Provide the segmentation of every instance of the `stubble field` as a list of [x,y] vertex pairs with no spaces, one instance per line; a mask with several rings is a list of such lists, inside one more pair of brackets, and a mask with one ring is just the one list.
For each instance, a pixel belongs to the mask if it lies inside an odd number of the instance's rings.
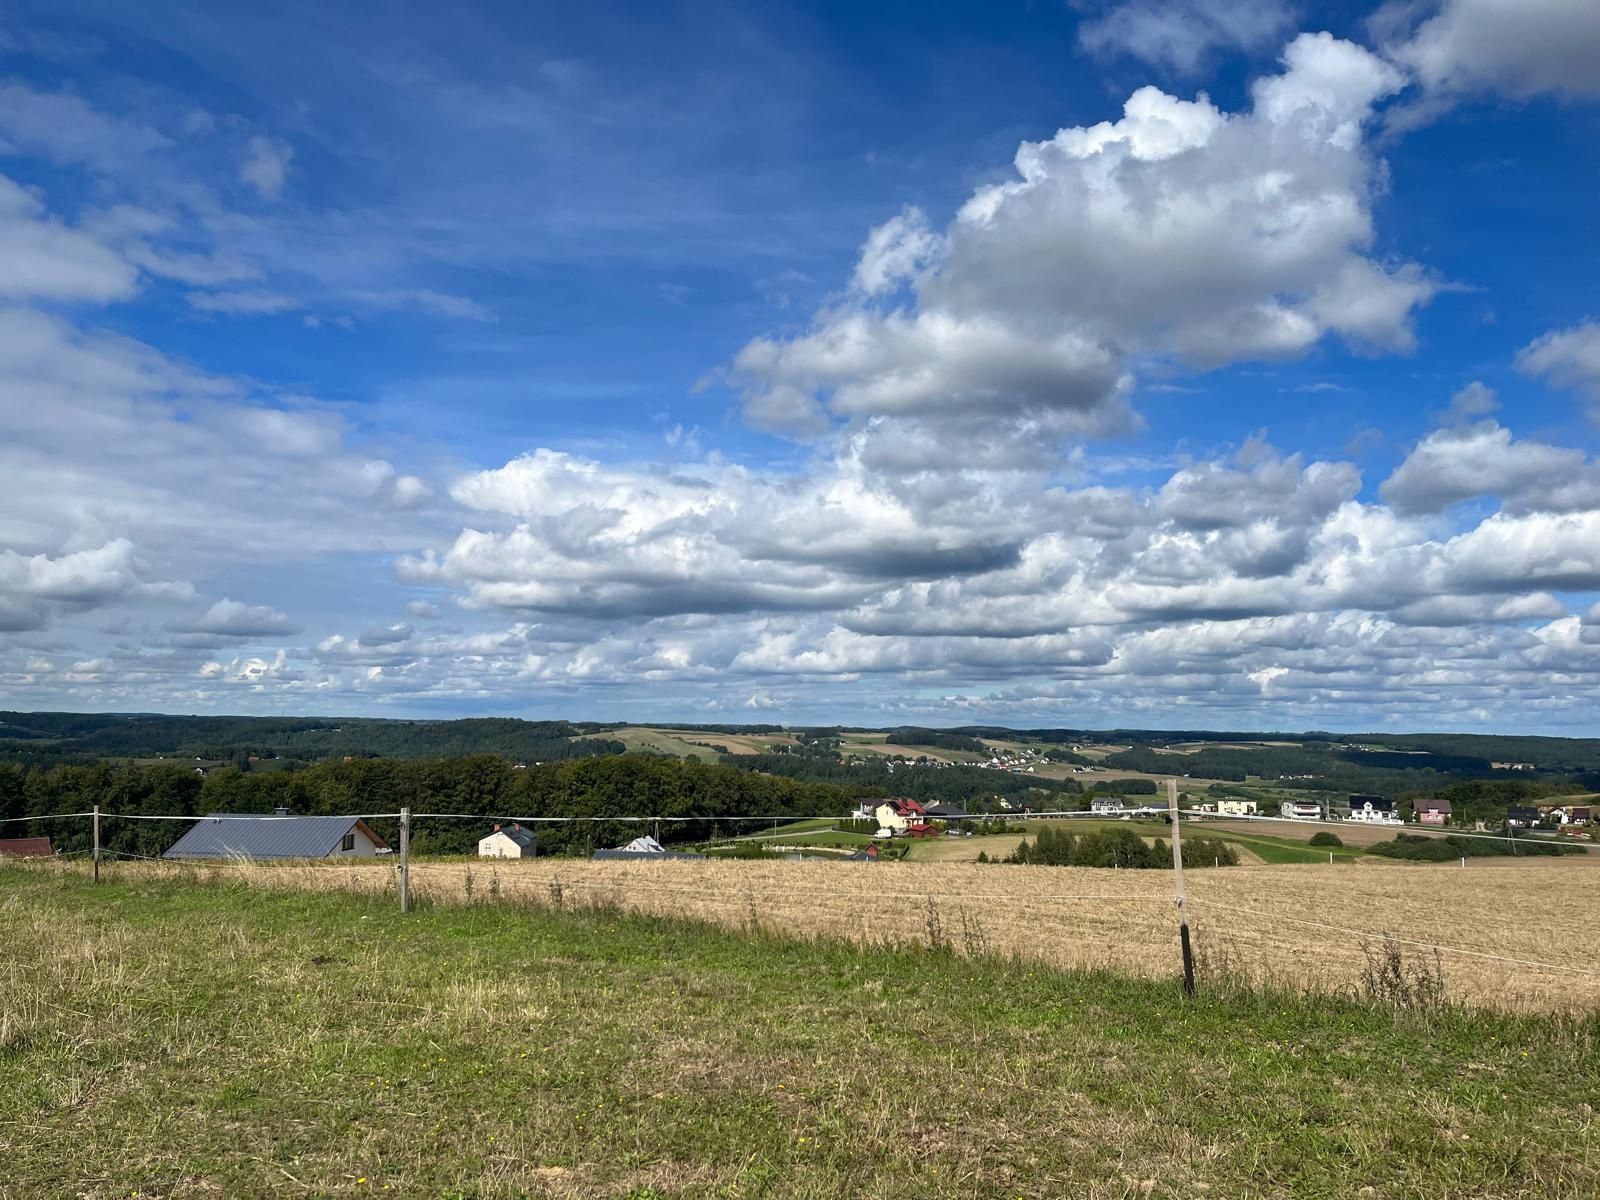
[[[871,944],[947,944],[957,952],[996,953],[1061,968],[1107,970],[1147,978],[1170,977],[1178,967],[1172,880],[1167,872],[948,863],[635,862],[541,859],[528,862],[422,862],[412,866],[412,891],[421,903],[520,903],[546,907],[591,908],[692,919],[717,926]],[[1357,990],[1370,950],[1387,934],[1399,938],[1406,957],[1440,965],[1451,1000],[1513,1011],[1573,1011],[1600,1007],[1600,967],[1590,933],[1600,862],[1583,859],[1441,867],[1386,863],[1222,868],[1188,872],[1188,916],[1204,969],[1242,980],[1312,992],[1349,993]],[[118,863],[118,878],[244,877],[257,886],[389,893],[397,889],[393,865],[191,867]]]

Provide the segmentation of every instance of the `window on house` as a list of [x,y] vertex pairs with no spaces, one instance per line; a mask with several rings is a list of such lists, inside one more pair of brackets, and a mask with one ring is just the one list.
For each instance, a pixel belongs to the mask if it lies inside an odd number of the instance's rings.
[[340,849],[344,852],[354,851],[356,838],[353,832],[344,836],[341,842]]

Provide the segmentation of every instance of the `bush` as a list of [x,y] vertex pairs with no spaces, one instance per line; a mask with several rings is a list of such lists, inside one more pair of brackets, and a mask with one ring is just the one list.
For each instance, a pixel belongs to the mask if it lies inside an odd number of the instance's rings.
[[[1171,867],[1170,844],[1159,838],[1151,846],[1129,828],[1115,828],[1076,836],[1066,829],[1044,828],[1033,842],[1022,841],[1006,862],[1038,865],[1112,867],[1127,869],[1162,869]],[[1183,846],[1184,867],[1238,864],[1237,851],[1232,844],[1218,839],[1199,837],[1187,840]]]
[[1308,844],[1317,847],[1342,848],[1344,844],[1336,834],[1325,831],[1319,831],[1311,836]]
[[756,842],[742,842],[730,845],[713,847],[704,852],[710,857],[747,860],[781,859],[782,855],[778,851]]
[[1465,837],[1454,835],[1439,838],[1416,835],[1399,834],[1393,841],[1369,847],[1367,852],[1401,860],[1427,862],[1446,862],[1468,857],[1551,856],[1581,852],[1575,847],[1565,847],[1531,839],[1517,838],[1514,842]]

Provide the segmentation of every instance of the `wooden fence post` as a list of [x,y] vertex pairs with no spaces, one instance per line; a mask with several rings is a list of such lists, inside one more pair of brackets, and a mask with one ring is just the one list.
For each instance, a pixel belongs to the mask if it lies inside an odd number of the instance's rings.
[[409,873],[410,812],[408,807],[402,807],[400,814],[400,848],[399,885],[401,908],[403,914],[408,913],[410,906]]
[[1166,782],[1168,792],[1169,814],[1172,826],[1172,849],[1174,866],[1175,904],[1178,913],[1183,974],[1183,988],[1186,996],[1193,996],[1195,992],[1194,969],[1190,933],[1186,913],[1186,902],[1181,841],[1180,814],[1176,781],[1170,778]]

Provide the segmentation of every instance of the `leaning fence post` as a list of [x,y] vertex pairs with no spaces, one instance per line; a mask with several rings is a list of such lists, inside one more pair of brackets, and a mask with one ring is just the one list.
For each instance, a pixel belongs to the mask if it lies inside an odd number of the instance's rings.
[[399,830],[400,844],[399,885],[401,908],[402,913],[408,913],[410,905],[409,882],[410,813],[408,807],[401,809]]
[[95,884],[99,883],[101,854],[100,841],[100,808],[97,803],[93,808],[92,820],[93,832],[93,876]]
[[1185,907],[1186,902],[1181,843],[1180,816],[1176,781],[1169,778],[1166,782],[1168,791],[1169,813],[1172,826],[1172,847],[1174,868],[1175,900],[1180,926],[1180,939],[1184,980],[1183,987],[1186,996],[1193,996],[1195,991],[1193,960],[1190,936]]

